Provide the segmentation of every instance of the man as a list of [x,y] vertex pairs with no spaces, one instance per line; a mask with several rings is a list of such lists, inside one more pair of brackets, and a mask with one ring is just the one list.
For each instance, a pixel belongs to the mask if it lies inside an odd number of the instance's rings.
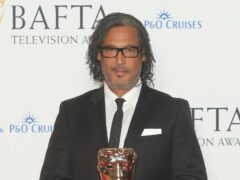
[[[120,140],[114,143],[119,147],[128,147],[132,148],[137,152],[138,158],[136,164],[134,175],[134,180],[207,180],[204,162],[202,156],[191,121],[189,106],[187,101],[172,97],[149,87],[153,82],[153,75],[152,71],[153,67],[154,59],[149,41],[148,34],[141,22],[131,15],[119,13],[113,13],[102,19],[90,39],[89,49],[87,55],[90,72],[95,80],[103,84],[100,88],[88,92],[78,97],[65,101],[61,104],[60,109],[49,144],[41,174],[40,180],[99,180],[100,177],[97,171],[97,153],[101,148],[112,147],[111,140],[113,134],[120,129]],[[113,128],[114,114],[118,109],[115,99],[122,99],[122,122],[119,128]]]

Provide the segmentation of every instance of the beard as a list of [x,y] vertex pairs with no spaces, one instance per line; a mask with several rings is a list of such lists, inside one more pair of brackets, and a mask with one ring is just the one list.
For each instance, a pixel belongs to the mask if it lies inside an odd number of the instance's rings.
[[[133,88],[133,87],[137,85],[138,79],[139,81],[140,76],[139,74],[135,76],[127,78],[123,77],[119,77],[111,74],[107,72],[103,72],[104,78],[106,83],[111,90],[129,90]],[[112,71],[119,71],[120,70],[125,72],[127,74],[124,76],[128,76],[130,73],[127,69],[119,68],[115,67],[117,68],[113,68]],[[116,72],[112,72],[114,73]]]

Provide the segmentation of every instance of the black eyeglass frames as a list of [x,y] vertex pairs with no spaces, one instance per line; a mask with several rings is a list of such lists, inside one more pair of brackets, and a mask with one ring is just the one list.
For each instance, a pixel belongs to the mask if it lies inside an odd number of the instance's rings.
[[121,48],[111,47],[101,47],[100,50],[102,56],[106,58],[113,58],[117,56],[120,51],[124,57],[129,58],[136,58],[142,50],[142,48],[141,47],[133,46],[128,46],[126,47]]

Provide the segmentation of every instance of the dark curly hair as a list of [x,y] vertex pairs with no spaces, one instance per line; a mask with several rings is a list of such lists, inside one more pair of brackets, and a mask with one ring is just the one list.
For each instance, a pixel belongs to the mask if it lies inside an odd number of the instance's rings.
[[149,36],[145,28],[141,22],[137,19],[131,15],[122,13],[111,13],[100,20],[95,30],[90,38],[87,55],[87,64],[89,64],[90,71],[90,75],[92,75],[95,81],[99,82],[103,82],[104,80],[104,76],[101,69],[101,62],[97,59],[97,55],[104,39],[109,30],[114,27],[125,26],[130,26],[134,27],[138,30],[139,36],[139,41],[140,45],[143,49],[143,50],[145,57],[145,61],[143,62],[142,69],[140,76],[142,83],[146,85],[154,85],[153,82],[153,68],[155,61],[151,48]]

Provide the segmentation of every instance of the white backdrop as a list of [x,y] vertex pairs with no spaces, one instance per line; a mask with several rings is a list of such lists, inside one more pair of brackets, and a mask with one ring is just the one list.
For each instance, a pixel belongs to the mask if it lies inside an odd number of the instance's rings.
[[[235,180],[240,178],[239,172],[240,152],[240,118],[239,107],[240,93],[239,77],[240,57],[239,52],[240,48],[240,13],[239,9],[240,4],[239,0],[184,0],[180,1],[176,0],[169,1],[165,0],[135,1],[123,0],[119,1],[103,0],[80,1],[74,0],[34,0],[28,1],[6,0],[0,12],[2,19],[0,23],[0,180],[38,180],[48,142],[57,113],[60,102],[83,93],[97,86],[90,77],[85,57],[87,46],[87,39],[92,32],[91,28],[96,21],[102,18],[104,14],[118,11],[132,14],[141,20],[145,25],[150,35],[154,53],[157,60],[155,68],[155,88],[175,96],[187,99],[190,103],[195,121],[195,127],[206,164],[209,180]],[[56,13],[59,9],[59,27],[56,27]]]

